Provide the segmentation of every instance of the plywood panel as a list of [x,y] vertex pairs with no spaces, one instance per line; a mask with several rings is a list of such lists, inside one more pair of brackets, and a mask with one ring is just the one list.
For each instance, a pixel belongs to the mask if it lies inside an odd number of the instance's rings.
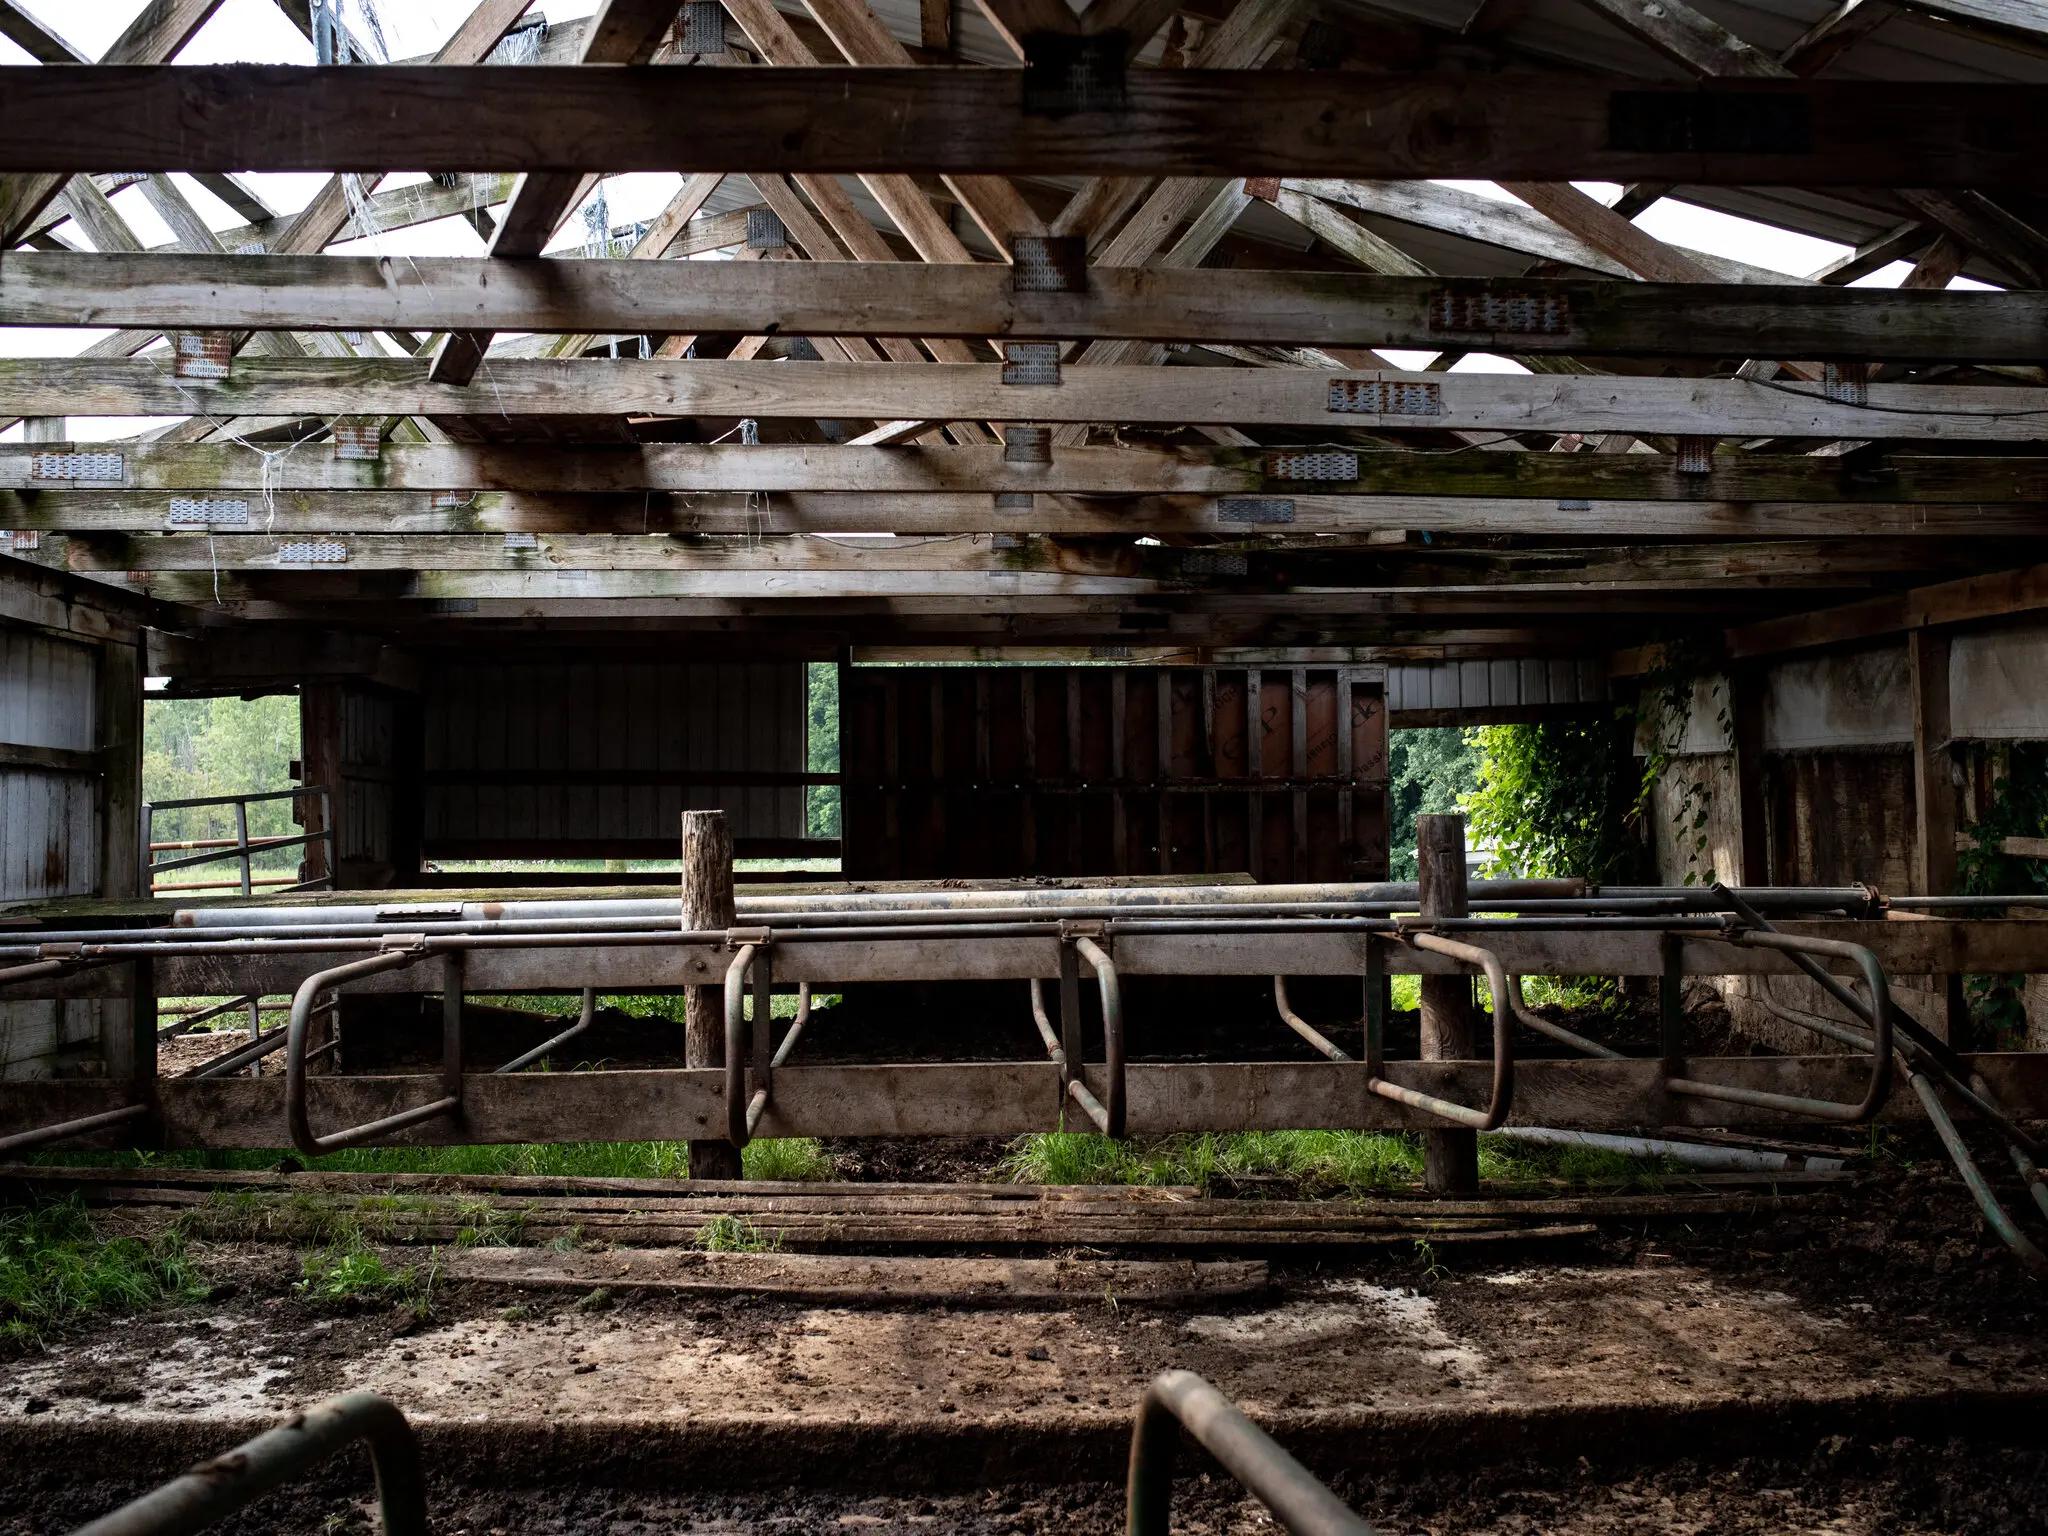
[[845,870],[856,878],[941,878],[1245,872],[1270,881],[1377,878],[1386,870],[1386,707],[1377,669],[1046,667],[971,668],[856,667],[842,673],[842,749],[847,772]]
[[695,663],[566,653],[446,667],[431,675],[423,695],[426,852],[443,857],[671,857],[684,808],[725,808],[737,840],[765,851],[803,839],[807,724],[803,662]]

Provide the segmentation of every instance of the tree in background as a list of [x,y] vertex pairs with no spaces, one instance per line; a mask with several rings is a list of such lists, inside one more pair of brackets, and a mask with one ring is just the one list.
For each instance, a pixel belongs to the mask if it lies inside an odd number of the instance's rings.
[[[147,699],[144,707],[143,794],[148,802],[279,790],[294,786],[289,764],[300,752],[299,700],[292,694],[245,698]],[[233,807],[213,807],[158,813],[153,832],[158,841],[234,836]],[[251,837],[294,835],[290,801],[262,801],[248,808]],[[179,872],[170,879],[187,881],[231,878],[237,866],[226,861]],[[258,867],[290,873],[301,853],[292,848],[258,861]]]
[[[840,768],[839,723],[839,676],[836,662],[813,662],[808,665],[807,684],[808,723],[807,730],[807,770],[813,772],[835,772]],[[837,785],[810,785],[806,792],[806,836],[815,839],[837,839],[841,834],[841,790]]]
[[1454,812],[1479,785],[1479,748],[1460,727],[1395,729],[1389,733],[1390,878],[1401,880],[1416,879],[1416,824],[1418,815]]
[[1604,883],[1622,882],[1641,874],[1644,850],[1635,830],[1645,789],[1642,769],[1624,749],[1624,739],[1607,718],[1479,727],[1465,734],[1478,755],[1478,783],[1467,799],[1472,834],[1496,843],[1495,867],[1501,872],[1535,878],[1582,877]]

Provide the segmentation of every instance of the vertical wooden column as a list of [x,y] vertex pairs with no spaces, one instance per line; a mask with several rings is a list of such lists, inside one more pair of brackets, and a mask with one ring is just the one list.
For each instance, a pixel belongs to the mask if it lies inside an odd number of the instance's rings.
[[[1913,874],[1914,894],[1943,895],[1957,893],[1957,799],[1951,771],[1950,642],[1946,633],[1915,629],[1907,638],[1912,709],[1915,828]],[[1945,1020],[1946,1028],[1936,1027],[1946,1040],[1960,1043],[1968,1015],[1961,976],[1934,977],[1937,1020]]]
[[[724,811],[684,811],[681,817],[682,924],[684,931],[722,930],[735,925],[732,835]],[[690,1068],[722,1068],[724,1064],[724,1023],[722,975],[716,977],[717,985],[692,985],[685,992],[685,1065]],[[689,1171],[692,1178],[736,1179],[742,1176],[740,1150],[724,1139],[689,1142]]]
[[[1417,838],[1420,911],[1424,917],[1460,917],[1469,914],[1464,817],[1455,815],[1419,815],[1417,822]],[[1470,979],[1463,975],[1424,975],[1420,980],[1421,1053],[1423,1059],[1469,1059],[1472,1055],[1472,999]],[[1474,1193],[1478,1186],[1476,1133],[1468,1130],[1424,1131],[1425,1183],[1430,1192],[1440,1194]]]
[[[101,897],[124,898],[147,894],[147,855],[141,826],[144,668],[140,639],[135,644],[109,641],[98,648],[95,735],[102,769],[100,811],[100,863],[94,888]],[[125,1030],[107,1014],[104,1055],[111,1076],[129,1077],[138,1096],[153,1096],[158,1072],[156,1050],[157,1013],[152,968],[146,961],[125,966],[129,988]]]
[[1737,789],[1737,839],[1733,884],[1753,886],[1769,885],[1769,851],[1763,759],[1763,676],[1755,669],[1733,669],[1728,678],[1734,775]]

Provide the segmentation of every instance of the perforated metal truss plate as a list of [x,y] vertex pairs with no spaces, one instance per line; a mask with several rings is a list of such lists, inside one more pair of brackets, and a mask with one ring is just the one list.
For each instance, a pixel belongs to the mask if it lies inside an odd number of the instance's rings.
[[432,493],[430,497],[430,508],[434,510],[450,510],[465,507],[474,499],[476,493],[472,490],[440,490]]
[[1764,155],[1805,153],[1812,147],[1814,106],[1806,97],[1766,96],[1743,92],[1686,87],[1612,92],[1609,103],[1608,149],[1617,152],[1653,154],[1703,153]]
[[1030,513],[1034,504],[1033,494],[1028,492],[999,492],[994,495],[994,506],[997,511],[1009,513]]
[[1824,364],[1823,393],[1825,398],[1832,402],[1860,406],[1868,403],[1868,369],[1864,364]]
[[1268,452],[1264,459],[1265,473],[1269,478],[1302,481],[1356,481],[1359,473],[1359,456],[1353,452],[1338,450],[1289,450]]
[[1557,504],[1557,510],[1562,511],[1590,511],[1592,504],[1590,500],[1584,499],[1562,499]]
[[508,550],[537,550],[539,546],[538,536],[531,532],[508,532],[503,535],[503,546]]
[[1713,451],[1716,439],[1710,436],[1681,435],[1676,441],[1676,469],[1680,474],[1705,475],[1712,471]]
[[332,427],[334,458],[345,460],[373,461],[379,459],[381,452],[381,423],[375,419],[341,418],[335,421]]
[[15,551],[33,550],[40,545],[40,530],[0,530],[0,549]]
[[1044,236],[1018,233],[1011,240],[1013,292],[1078,292],[1086,290],[1086,240],[1077,236]]
[[247,500],[238,498],[214,498],[172,497],[165,523],[167,527],[247,527],[250,518]]
[[1002,384],[1025,386],[1055,386],[1061,384],[1060,345],[1055,342],[1005,342],[1001,378]]
[[1188,576],[1245,576],[1248,571],[1247,557],[1240,553],[1209,551],[1184,552],[1181,559],[1181,571]]
[[1243,184],[1245,193],[1248,197],[1269,202],[1277,202],[1281,188],[1281,177],[1245,177]]
[[691,0],[683,6],[681,47],[684,52],[702,55],[717,55],[727,52],[724,6],[718,0]]
[[34,482],[88,482],[106,484],[126,483],[126,456],[117,452],[53,452],[31,454],[29,479]]
[[1045,426],[1009,425],[1004,432],[1004,461],[1009,463],[1046,464],[1051,463],[1051,429]]
[[479,601],[473,598],[440,598],[426,600],[423,606],[427,612],[435,614],[471,614],[479,611]]
[[1015,533],[993,533],[991,537],[991,549],[998,551],[1014,551],[1024,547],[1024,537]]
[[1570,333],[1573,314],[1567,294],[1520,289],[1493,289],[1474,291],[1447,289],[1430,296],[1428,320],[1431,331],[1470,334],[1554,337]]
[[315,539],[286,541],[277,546],[277,560],[283,564],[333,564],[346,562],[348,555],[347,546],[338,540]]
[[221,380],[228,377],[232,352],[232,336],[227,332],[182,333],[173,336],[173,373],[175,378],[193,380]]
[[1235,524],[1285,524],[1293,522],[1295,514],[1294,501],[1288,498],[1242,498],[1220,498],[1216,504],[1216,514],[1219,522]]
[[746,246],[754,249],[777,250],[786,248],[788,243],[787,230],[781,218],[770,208],[752,207],[747,210]]
[[1442,416],[1442,387],[1435,383],[1383,380],[1334,380],[1328,386],[1328,410],[1335,413],[1424,417]]

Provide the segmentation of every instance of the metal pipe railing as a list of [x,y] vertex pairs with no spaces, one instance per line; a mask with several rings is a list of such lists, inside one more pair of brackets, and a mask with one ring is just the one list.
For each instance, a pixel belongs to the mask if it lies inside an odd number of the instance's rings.
[[73,1536],[187,1536],[236,1511],[358,1440],[368,1443],[376,1485],[379,1516],[385,1536],[427,1536],[428,1525],[423,1471],[417,1441],[403,1413],[390,1401],[365,1391],[332,1398],[294,1415],[290,1420],[80,1529]]
[[1276,1008],[1283,1022],[1309,1044],[1331,1061],[1348,1062],[1354,1059],[1291,1009],[1284,975],[1274,975],[1273,989]]
[[1492,951],[1423,930],[1407,930],[1399,935],[1400,941],[1416,948],[1443,955],[1484,972],[1492,994],[1493,1070],[1487,1108],[1478,1110],[1390,1082],[1384,1076],[1381,1031],[1373,1021],[1376,1009],[1368,1008],[1367,1088],[1377,1095],[1435,1115],[1455,1125],[1479,1131],[1490,1131],[1504,1122],[1511,1109],[1514,1086],[1514,1065],[1511,1009],[1502,1003],[1510,992],[1504,966]]
[[365,957],[328,968],[306,978],[293,996],[287,1029],[286,1058],[286,1101],[288,1126],[295,1147],[309,1155],[318,1155],[357,1145],[438,1116],[461,1112],[462,959],[459,951],[440,951],[445,970],[443,982],[444,1020],[442,1095],[432,1102],[323,1136],[312,1131],[306,1099],[308,1023],[316,994],[359,977],[407,967],[429,957],[425,948],[407,948]]
[[582,991],[579,1019],[571,1026],[495,1069],[498,1074],[513,1073],[550,1054],[556,1049],[590,1029],[595,1019],[595,989],[586,987]]
[[1173,1468],[1182,1428],[1268,1509],[1281,1528],[1297,1536],[1375,1536],[1371,1528],[1204,1378],[1186,1370],[1169,1370],[1155,1377],[1143,1396],[1133,1429],[1128,1462],[1126,1536],[1169,1536]]
[[[323,786],[305,786],[287,790],[218,796],[194,797],[148,803],[143,806],[145,861],[152,891],[230,888],[247,898],[258,884],[287,884],[298,890],[331,886],[336,845],[330,792]],[[318,798],[322,808],[320,829],[306,834],[250,838],[247,811],[251,803]],[[159,812],[231,805],[236,829],[234,838],[203,838],[160,841],[154,836],[155,819]],[[254,877],[251,863],[256,854],[316,843],[326,843],[326,880],[305,882],[293,877]],[[239,863],[238,878],[230,881],[163,883],[155,877],[175,870],[231,860]],[[204,850],[179,859],[155,861],[155,853],[193,847]]]

